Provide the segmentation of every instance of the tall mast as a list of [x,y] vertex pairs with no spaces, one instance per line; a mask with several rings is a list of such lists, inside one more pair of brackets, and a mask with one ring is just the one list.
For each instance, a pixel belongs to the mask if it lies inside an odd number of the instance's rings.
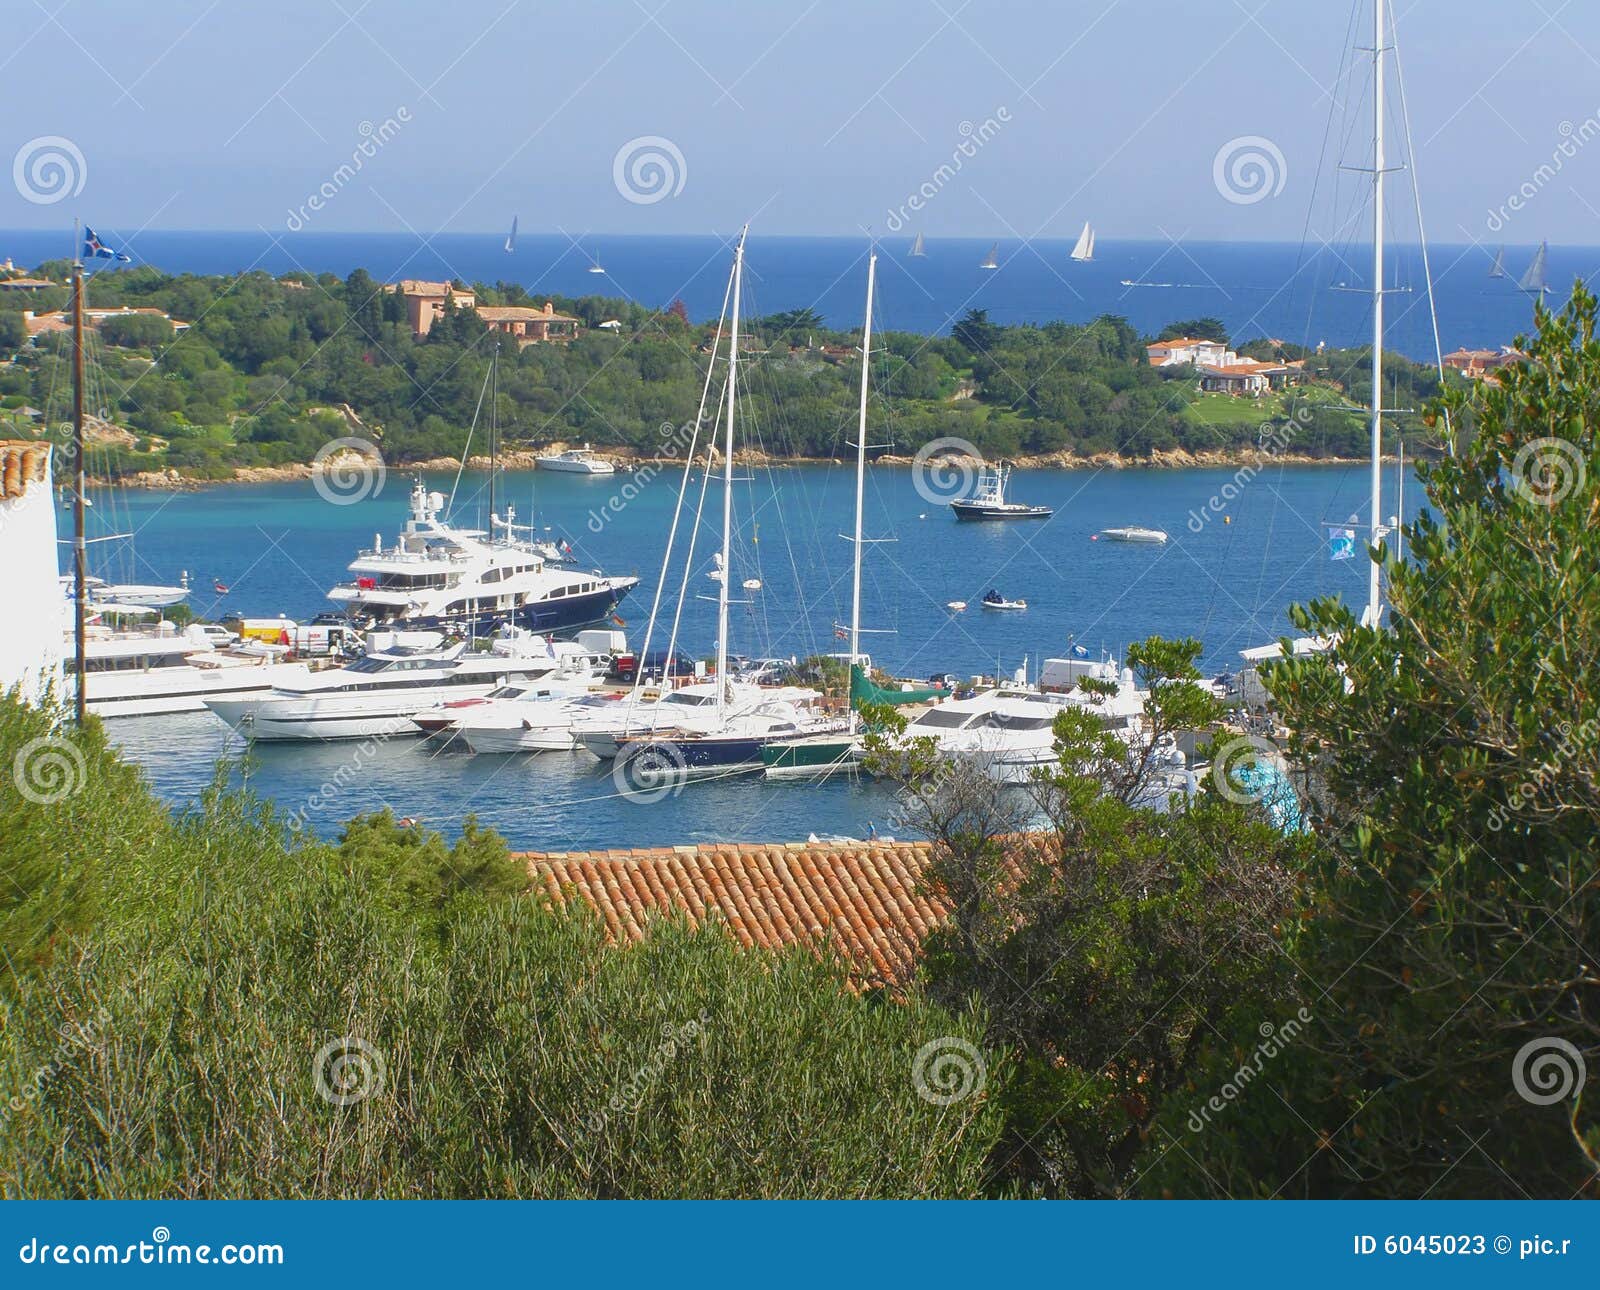
[[718,604],[718,633],[716,667],[718,709],[720,714],[728,699],[727,660],[729,592],[731,562],[733,462],[735,431],[737,368],[740,339],[739,327],[744,247],[748,229],[747,225],[742,232],[736,249],[731,316],[726,427],[723,478],[724,483],[721,558]]
[[[869,252],[867,289],[862,348],[862,364],[858,426],[853,550],[852,607],[849,668],[854,669],[861,657],[860,638],[861,575],[863,535],[863,507],[873,300],[875,280],[876,250]],[[851,733],[856,729],[857,714],[851,704],[849,719]]]
[[[1381,541],[1386,532],[1382,517],[1381,462],[1382,440],[1382,366],[1384,311],[1384,185],[1386,161],[1384,141],[1384,90],[1386,23],[1385,18],[1385,0],[1374,0],[1374,42],[1372,51],[1374,76],[1373,267],[1373,328],[1371,386],[1371,488],[1370,511],[1373,543]],[[1373,560],[1369,573],[1369,598],[1364,620],[1369,626],[1378,627],[1381,610],[1381,567]]]
[[85,509],[86,475],[84,422],[85,380],[83,278],[82,247],[81,237],[76,237],[72,274],[73,396],[74,457],[73,529],[75,618],[74,644],[76,675],[74,714],[79,727],[85,722],[87,681],[85,632],[86,614],[86,570]]
[[490,388],[490,418],[489,431],[490,463],[488,487],[488,539],[491,547],[494,541],[495,519],[495,490],[498,461],[497,410],[497,375],[499,346],[498,335],[493,333],[494,347],[491,359]]

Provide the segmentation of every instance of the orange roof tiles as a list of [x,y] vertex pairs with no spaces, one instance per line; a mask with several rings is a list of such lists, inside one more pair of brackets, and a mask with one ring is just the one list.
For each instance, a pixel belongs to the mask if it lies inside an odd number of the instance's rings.
[[31,483],[44,483],[47,478],[52,445],[43,442],[23,441],[0,442],[0,501],[23,497]]
[[635,942],[646,934],[651,916],[681,912],[694,925],[718,917],[741,945],[774,948],[800,943],[828,943],[848,962],[858,985],[891,984],[909,979],[922,939],[946,917],[941,898],[922,890],[921,880],[930,858],[929,842],[864,842],[754,845],[722,844],[641,850],[525,854],[537,886],[559,906],[576,897],[598,913],[614,940]]

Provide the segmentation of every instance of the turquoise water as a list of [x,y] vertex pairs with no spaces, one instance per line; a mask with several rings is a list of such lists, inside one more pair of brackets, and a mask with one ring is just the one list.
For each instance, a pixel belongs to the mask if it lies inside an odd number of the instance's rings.
[[[1238,650],[1289,632],[1286,605],[1328,593],[1365,600],[1366,560],[1329,563],[1323,524],[1364,513],[1365,471],[1356,467],[1270,466],[1225,501],[1234,470],[1016,472],[1011,496],[1057,508],[1050,521],[964,525],[918,493],[911,470],[882,467],[870,472],[865,529],[877,542],[865,552],[863,600],[864,648],[898,675],[995,673],[1064,653],[1074,640],[1098,655],[1153,633],[1202,639],[1208,671],[1235,670]],[[250,774],[251,785],[324,833],[352,814],[386,805],[450,832],[470,810],[521,846],[552,849],[803,838],[812,831],[861,834],[887,820],[893,794],[875,784],[768,784],[758,779],[696,784],[657,803],[623,800],[604,771],[586,754],[477,759],[398,739],[365,755],[357,744],[262,746]],[[170,583],[186,568],[196,581],[190,604],[206,618],[232,613],[308,617],[329,607],[323,595],[378,532],[388,544],[404,518],[409,480],[394,471],[379,493],[351,505],[329,505],[308,482],[129,494],[116,503],[137,539],[118,576]],[[840,649],[834,628],[849,621],[850,574],[853,471],[842,464],[755,470],[736,490],[734,587],[753,577],[763,585],[733,612],[730,649],[748,655],[801,655]],[[632,644],[640,646],[678,488],[676,471],[640,481],[625,499],[626,473],[604,479],[529,473],[504,477],[523,519],[571,540],[582,562],[645,581],[620,608]],[[156,790],[175,803],[190,800],[209,778],[215,757],[241,748],[209,713],[111,722],[113,737],[144,766]],[[714,652],[716,583],[706,576],[720,537],[720,483],[712,485],[683,614],[679,646],[697,657]],[[1097,529],[1132,524],[1163,528],[1172,536],[1164,547],[1091,541]],[[1025,614],[984,613],[977,603],[990,586],[1030,602]],[[459,521],[482,515],[481,477],[467,476],[455,507]],[[944,608],[953,599],[973,606],[959,615]],[[453,474],[428,481],[448,493]],[[226,597],[210,592],[214,579],[230,586]],[[1408,512],[1421,491],[1407,482]]]

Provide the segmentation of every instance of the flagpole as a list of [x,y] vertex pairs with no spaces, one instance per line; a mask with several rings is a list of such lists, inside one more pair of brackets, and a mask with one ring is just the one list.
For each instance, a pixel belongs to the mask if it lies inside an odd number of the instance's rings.
[[72,289],[74,472],[75,479],[73,501],[75,626],[74,641],[76,676],[74,712],[76,722],[81,728],[86,718],[86,561],[85,516],[86,474],[84,423],[84,387],[85,383],[83,278],[82,247],[78,241],[78,223],[74,220],[75,242],[72,272]]

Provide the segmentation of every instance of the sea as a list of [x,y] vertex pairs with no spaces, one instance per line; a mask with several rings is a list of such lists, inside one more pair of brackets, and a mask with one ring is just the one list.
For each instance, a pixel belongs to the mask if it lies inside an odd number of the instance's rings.
[[[945,333],[968,309],[985,309],[992,322],[1010,324],[1089,320],[1107,312],[1125,317],[1142,332],[1153,334],[1171,321],[1219,317],[1235,341],[1268,337],[1313,347],[1363,345],[1370,330],[1369,262],[1363,247],[1309,248],[1296,243],[1138,241],[1099,236],[1092,263],[1073,263],[1064,240],[928,238],[925,257],[911,257],[909,233],[880,241],[878,326],[925,334]],[[344,276],[360,266],[382,282],[407,278],[519,283],[534,293],[622,298],[656,309],[681,298],[695,321],[714,319],[719,313],[731,257],[731,240],[715,236],[573,238],[527,232],[508,254],[503,233],[414,235],[392,233],[119,231],[101,227],[101,236],[142,263],[173,273],[222,274],[303,270]],[[1390,348],[1423,362],[1435,358],[1434,312],[1440,349],[1498,348],[1531,328],[1532,296],[1516,284],[1534,256],[1534,246],[1503,247],[1508,277],[1490,278],[1498,245],[1430,246],[1436,312],[1429,309],[1420,246],[1390,246],[1386,338]],[[813,307],[832,328],[859,327],[863,305],[866,238],[763,236],[758,228],[749,235],[746,308],[758,314]],[[0,231],[0,256],[25,266],[72,253],[69,232]],[[1600,248],[1554,246],[1549,249],[1548,282],[1561,299],[1578,276],[1589,280],[1600,268]],[[997,246],[997,270],[978,268],[991,246]]]
[[[894,674],[915,679],[942,673],[1036,677],[1041,661],[1077,650],[1120,659],[1129,643],[1154,633],[1203,641],[1206,672],[1237,671],[1239,650],[1292,633],[1287,606],[1330,594],[1365,603],[1366,558],[1333,560],[1329,526],[1361,521],[1368,484],[1365,467],[1272,464],[1256,473],[1229,469],[1016,471],[1009,495],[1055,508],[1051,519],[1003,524],[958,523],[943,503],[964,481],[933,481],[903,466],[869,468],[864,508],[863,648]],[[142,767],[155,791],[179,808],[194,801],[222,757],[234,762],[233,775],[321,836],[336,837],[345,818],[386,807],[452,835],[469,812],[523,849],[569,850],[729,841],[767,842],[894,832],[895,789],[872,781],[768,783],[756,776],[692,784],[648,803],[625,795],[588,753],[474,756],[403,738],[375,744],[244,744],[210,713],[110,720],[111,738]],[[396,469],[333,504],[310,481],[224,485],[192,491],[130,491],[103,502],[99,521],[133,537],[95,548],[108,577],[169,584],[189,572],[192,608],[204,618],[286,614],[303,620],[330,607],[325,594],[377,534],[389,545],[404,519],[412,479]],[[751,657],[799,657],[845,649],[840,633],[849,620],[854,461],[743,470],[735,487],[730,650]],[[719,482],[699,524],[694,518],[705,481],[691,474],[677,550],[696,532],[694,561],[676,559],[663,580],[662,553],[683,482],[682,471],[640,471],[599,478],[526,471],[502,475],[497,510],[509,499],[542,536],[570,542],[581,565],[642,578],[618,611],[631,644],[641,647],[658,588],[665,588],[652,646],[662,645],[679,604],[678,648],[696,658],[714,654],[716,613],[712,553],[720,546]],[[428,475],[426,485],[451,496],[457,522],[482,525],[487,511],[484,475]],[[1131,524],[1169,532],[1166,545],[1130,545],[1097,538],[1100,529]],[[989,588],[1028,602],[1024,612],[984,612],[979,602]],[[1414,516],[1422,492],[1407,478],[1403,510]],[[1393,466],[1384,480],[1391,499],[1403,491]]]

